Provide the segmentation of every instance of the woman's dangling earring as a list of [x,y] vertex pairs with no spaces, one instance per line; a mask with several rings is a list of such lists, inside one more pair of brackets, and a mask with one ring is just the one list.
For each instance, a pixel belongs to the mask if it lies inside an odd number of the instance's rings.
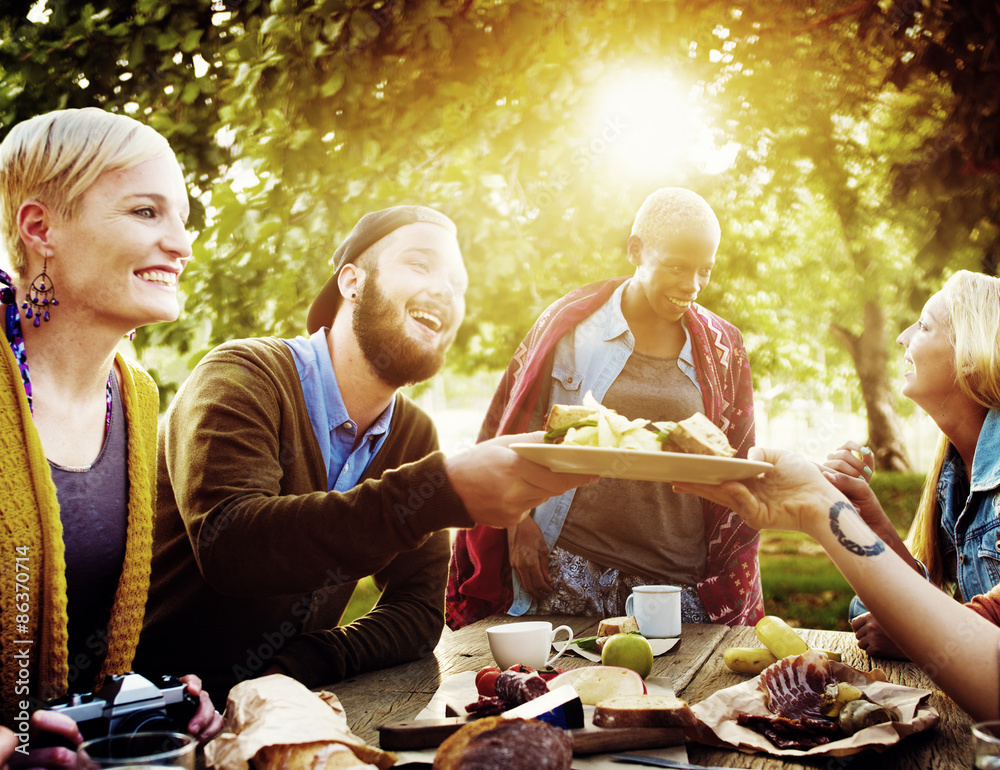
[[47,322],[51,319],[49,309],[59,304],[55,297],[54,290],[51,279],[47,274],[47,256],[43,263],[43,271],[32,280],[26,299],[20,306],[27,311],[25,317],[33,320],[33,326],[38,327],[42,319]]

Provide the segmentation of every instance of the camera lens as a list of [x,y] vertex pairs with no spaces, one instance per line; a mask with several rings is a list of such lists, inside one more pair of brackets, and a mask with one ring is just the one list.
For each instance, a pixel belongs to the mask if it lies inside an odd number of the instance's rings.
[[161,711],[139,711],[125,717],[115,726],[115,735],[129,735],[140,732],[159,731],[177,731],[177,723]]
[[158,763],[136,761],[142,757],[150,760],[172,754],[191,745],[194,739],[187,735],[171,732],[144,732],[113,735],[87,742],[80,750],[84,760],[78,767],[94,770],[100,767],[119,767],[123,770],[138,770],[138,765],[143,765],[151,768]]

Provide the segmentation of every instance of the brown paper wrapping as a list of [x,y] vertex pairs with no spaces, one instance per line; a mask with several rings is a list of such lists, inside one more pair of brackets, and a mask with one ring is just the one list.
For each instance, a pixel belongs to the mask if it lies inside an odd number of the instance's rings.
[[343,745],[350,749],[357,758],[383,770],[392,766],[397,761],[394,754],[369,746],[349,730],[344,710],[337,697],[329,691],[313,692],[296,680],[280,673],[241,682],[230,691],[225,712],[223,732],[205,746],[206,765],[219,770],[248,770],[251,761],[264,747],[285,746],[318,743]]
[[706,744],[734,748],[750,753],[762,752],[777,756],[845,756],[869,749],[882,751],[909,735],[933,727],[939,720],[939,713],[925,702],[931,691],[903,686],[877,680],[846,664],[830,662],[831,671],[837,679],[857,686],[874,702],[897,712],[899,721],[866,728],[851,736],[806,750],[779,749],[761,734],[737,724],[736,717],[741,713],[756,715],[773,716],[766,708],[762,692],[758,686],[759,676],[740,684],[719,691],[691,708],[699,722],[697,727],[688,729],[688,737]]

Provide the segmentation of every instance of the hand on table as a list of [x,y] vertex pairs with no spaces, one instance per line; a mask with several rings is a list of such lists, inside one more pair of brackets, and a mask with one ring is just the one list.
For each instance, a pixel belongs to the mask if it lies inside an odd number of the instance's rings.
[[207,692],[203,690],[200,678],[192,674],[180,677],[180,680],[187,685],[187,691],[192,695],[199,698],[199,708],[188,724],[187,729],[188,733],[198,739],[199,744],[204,744],[220,732],[223,726],[223,719],[214,706]]
[[536,599],[540,600],[552,592],[554,588],[548,566],[548,546],[536,522],[529,516],[513,527],[508,528],[508,549],[510,565],[529,595]]
[[540,443],[544,434],[539,431],[534,433],[506,435],[476,445],[446,460],[445,467],[450,481],[475,523],[500,528],[512,526],[521,521],[533,508],[552,497],[579,486],[598,481],[596,476],[579,474],[557,473],[521,457],[507,447],[514,442]]
[[902,653],[871,613],[865,613],[854,618],[851,623],[858,641],[858,647],[873,656],[903,660],[909,659]]

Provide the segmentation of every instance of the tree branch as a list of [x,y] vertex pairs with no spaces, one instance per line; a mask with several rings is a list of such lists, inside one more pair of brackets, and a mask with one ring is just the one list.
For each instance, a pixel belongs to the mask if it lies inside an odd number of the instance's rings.
[[835,323],[830,325],[829,329],[832,336],[847,349],[853,360],[857,361],[857,353],[859,336],[855,335],[847,328]]
[[822,18],[813,21],[800,28],[795,34],[810,30],[829,27],[836,21],[846,16],[853,15],[870,7],[877,6],[876,0],[858,0],[858,1],[836,12]]

